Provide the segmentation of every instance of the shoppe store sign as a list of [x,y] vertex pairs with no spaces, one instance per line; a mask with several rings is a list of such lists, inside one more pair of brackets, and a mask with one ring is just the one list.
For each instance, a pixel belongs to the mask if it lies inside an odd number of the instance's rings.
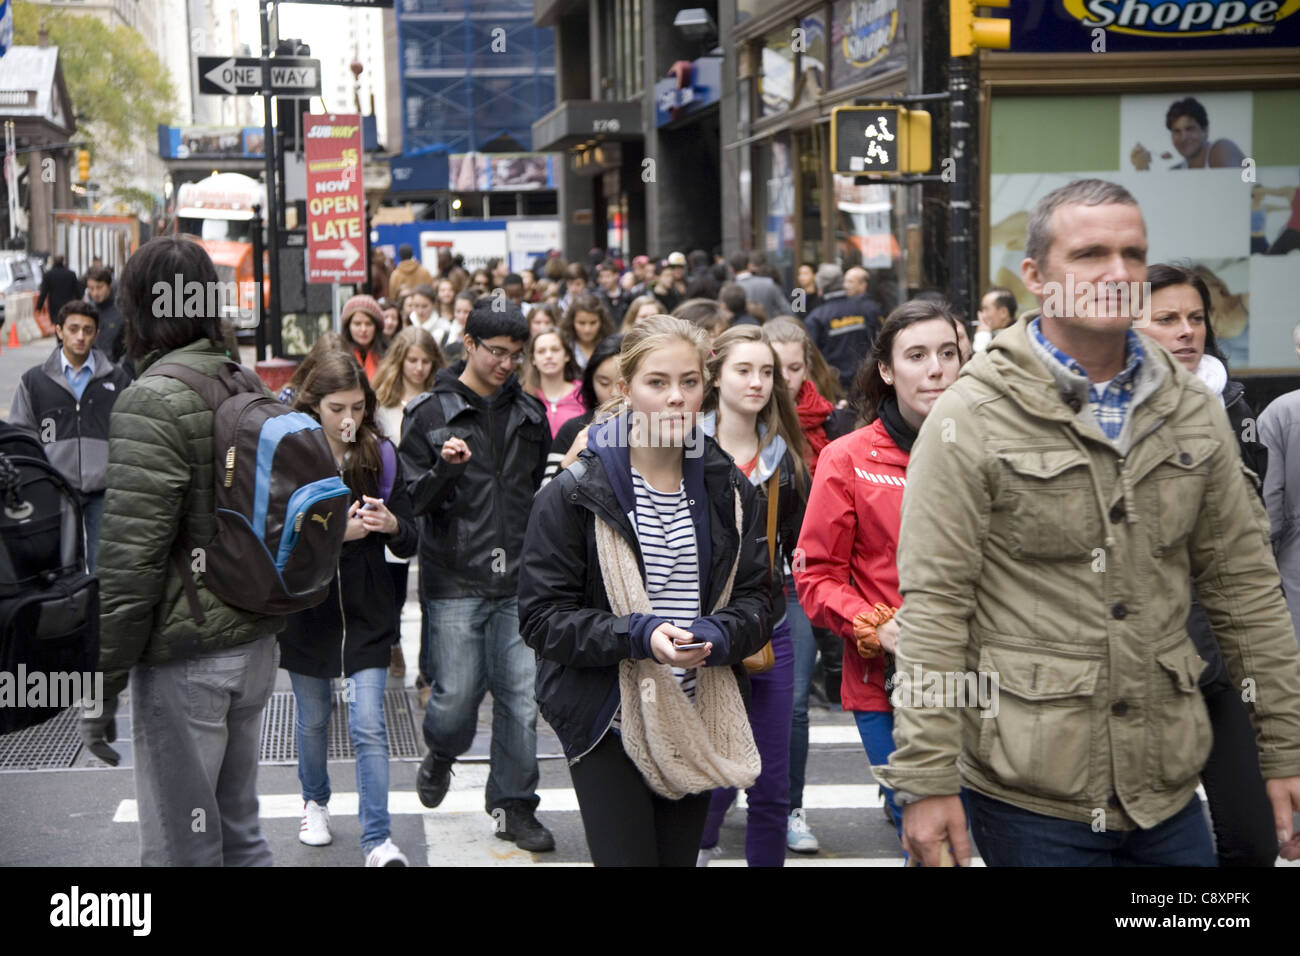
[[898,0],[839,0],[833,4],[830,59],[830,79],[832,88],[840,88],[864,81],[875,75],[904,66],[906,61],[906,44],[903,34],[903,19]]
[[1300,0],[1030,0],[1013,8],[1011,52],[1103,52],[1227,49],[1249,49],[1300,46]]

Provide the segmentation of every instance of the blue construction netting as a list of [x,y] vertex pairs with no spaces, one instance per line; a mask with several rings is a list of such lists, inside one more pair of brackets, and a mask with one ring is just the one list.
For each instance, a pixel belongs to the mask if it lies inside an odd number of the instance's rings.
[[477,150],[481,144],[504,131],[531,150],[531,124],[555,107],[554,37],[552,29],[533,26],[531,0],[398,0],[397,11],[403,110],[404,150],[408,152],[439,142],[454,152]]

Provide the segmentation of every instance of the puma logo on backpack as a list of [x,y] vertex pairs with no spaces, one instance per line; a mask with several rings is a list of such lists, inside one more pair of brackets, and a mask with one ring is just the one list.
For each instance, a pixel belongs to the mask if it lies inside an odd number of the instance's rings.
[[[331,517],[348,509],[351,492],[338,474],[325,434],[313,416],[294,411],[270,396],[252,371],[229,361],[215,378],[176,362],[156,365],[143,374],[175,378],[192,388],[213,411],[213,491],[217,533],[205,549],[203,583],[229,606],[267,615],[286,615],[322,603],[336,574],[347,522],[339,520],[330,531]],[[180,573],[193,618],[200,624],[204,621],[190,564],[191,550],[181,534],[173,549],[173,559]],[[303,532],[318,522],[323,531],[304,536]]]

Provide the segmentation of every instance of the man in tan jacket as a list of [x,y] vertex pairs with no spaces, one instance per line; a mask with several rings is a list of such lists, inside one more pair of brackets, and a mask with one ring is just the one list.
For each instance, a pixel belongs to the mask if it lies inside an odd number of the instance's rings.
[[389,276],[388,281],[387,297],[396,303],[405,292],[412,291],[420,285],[433,285],[434,280],[429,272],[414,256],[414,249],[408,244],[401,244],[398,250],[398,263]]
[[[1031,215],[1021,277],[1043,307],[1002,332],[936,403],[912,451],[903,506],[899,556],[901,595],[894,755],[874,772],[904,806],[904,849],[933,866],[948,843],[960,864],[970,860],[965,809],[982,858],[991,865],[1215,865],[1213,847],[1195,792],[1212,733],[1197,679],[1204,666],[1185,631],[1192,580],[1256,727],[1260,761],[1284,859],[1300,858],[1291,815],[1300,808],[1300,657],[1269,544],[1269,528],[1220,402],[1156,343],[1131,331],[1141,296],[1106,298],[1109,291],[1145,281],[1147,244],[1144,221],[1133,197],[1122,186],[1081,179],[1044,196]],[[992,679],[996,700],[974,703],[963,688]]]

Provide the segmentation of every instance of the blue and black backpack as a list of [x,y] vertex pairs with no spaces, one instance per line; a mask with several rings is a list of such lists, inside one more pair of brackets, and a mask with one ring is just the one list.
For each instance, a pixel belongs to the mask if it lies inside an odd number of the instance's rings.
[[[291,410],[269,395],[253,371],[228,361],[216,378],[175,362],[156,365],[144,374],[175,378],[192,388],[213,411],[215,537],[203,550],[200,574],[205,585],[227,605],[267,615],[287,615],[322,603],[337,572],[351,493],[340,477],[323,429],[313,416]],[[172,550],[195,622],[204,623],[194,580],[194,553],[182,534]]]

